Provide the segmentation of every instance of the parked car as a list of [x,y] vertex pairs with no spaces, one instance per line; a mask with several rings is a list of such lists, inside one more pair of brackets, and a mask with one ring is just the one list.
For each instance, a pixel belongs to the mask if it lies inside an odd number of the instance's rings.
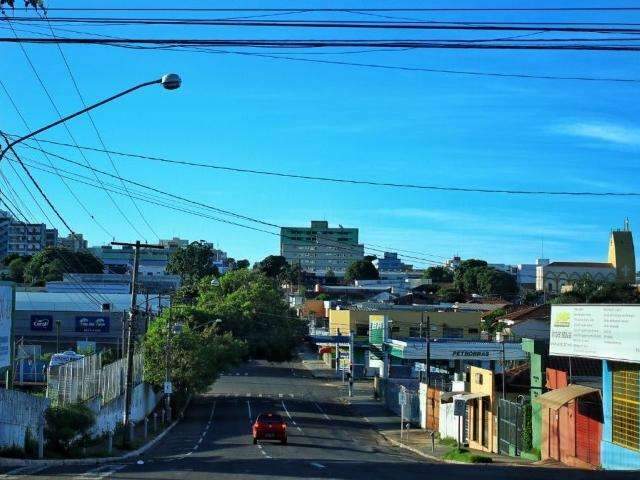
[[258,416],[253,426],[253,443],[257,444],[258,440],[278,440],[283,444],[287,444],[287,426],[282,416],[275,413],[263,413]]

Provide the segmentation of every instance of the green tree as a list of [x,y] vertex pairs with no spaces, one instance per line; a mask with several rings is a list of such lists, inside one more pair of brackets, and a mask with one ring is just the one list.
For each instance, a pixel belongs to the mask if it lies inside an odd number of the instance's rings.
[[285,258],[286,257],[274,255],[270,255],[265,257],[262,261],[257,263],[255,268],[262,273],[268,277],[276,279],[281,278],[286,274],[286,269],[288,268],[288,264]]
[[351,263],[347,269],[345,273],[345,282],[352,282],[355,280],[367,280],[378,279],[379,275],[378,271],[375,267],[371,261],[365,260],[361,260]]
[[75,442],[86,440],[88,431],[95,424],[95,414],[86,406],[82,404],[73,404],[71,405],[50,407],[45,412],[45,422],[44,434],[49,448],[59,453],[68,454]]
[[[465,289],[465,282],[464,278],[467,271],[473,269],[487,266],[487,262],[483,260],[473,259],[469,259],[461,262],[459,266],[455,269],[454,276],[454,286],[461,292],[474,293],[470,291]],[[471,274],[467,276],[467,283],[475,287],[475,274]]]
[[61,247],[47,247],[32,257],[24,271],[25,282],[29,282],[33,285],[41,285],[48,281],[61,281],[64,273],[103,273],[103,263],[89,252],[74,252],[68,249]]
[[551,302],[556,304],[579,303],[616,303],[631,304],[640,303],[640,295],[637,289],[631,286],[622,283],[612,282],[597,282],[591,279],[582,279],[572,284],[574,285],[570,292],[562,293]]
[[8,266],[13,260],[18,259],[29,259],[32,257],[23,257],[16,253],[13,253],[6,256],[2,259],[2,262],[4,266]]
[[518,284],[514,276],[502,271],[487,267],[479,270],[477,277],[477,286],[480,293],[487,295],[496,295],[505,296],[517,294],[519,290]]
[[187,246],[179,249],[174,252],[169,259],[166,269],[168,273],[179,275],[183,284],[192,284],[207,276],[218,274],[217,267],[212,264],[215,258],[214,250],[210,245],[203,241],[195,241]]
[[211,317],[222,319],[224,330],[232,333],[235,338],[245,340],[253,357],[279,361],[289,359],[293,349],[301,335],[303,322],[292,314],[283,299],[282,293],[273,280],[257,270],[238,270],[224,274],[220,279],[220,286],[212,286],[205,281],[200,283],[200,292],[197,307]]
[[426,279],[431,279],[433,283],[449,283],[453,281],[453,272],[447,268],[443,266],[434,266],[427,268],[422,277]]
[[452,303],[459,302],[464,300],[464,295],[455,288],[441,288],[436,292],[436,296],[440,298],[442,302]]
[[330,268],[326,271],[324,280],[326,285],[336,285],[337,283],[337,278],[334,271]]
[[8,265],[9,272],[9,280],[18,283],[24,283],[24,275],[25,269],[28,263],[25,259],[20,257],[12,259]]
[[249,260],[245,259],[240,259],[242,260],[238,260],[235,264],[235,269],[245,269],[249,268],[250,264]]
[[[167,360],[167,351],[171,352],[169,366],[172,382],[177,390],[197,393],[205,391],[222,373],[240,362],[247,353],[245,342],[234,339],[230,333],[222,334],[210,315],[193,307],[183,306],[165,310],[151,325],[144,339],[144,358],[145,380],[157,386],[162,385],[165,379]],[[181,331],[177,333],[169,332],[170,324],[181,323]]]

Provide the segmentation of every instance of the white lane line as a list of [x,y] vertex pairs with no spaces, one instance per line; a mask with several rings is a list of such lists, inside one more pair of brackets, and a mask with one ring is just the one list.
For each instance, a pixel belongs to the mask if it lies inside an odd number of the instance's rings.
[[281,393],[278,394],[279,398],[283,398],[283,394]]
[[79,476],[75,477],[76,479],[80,479],[84,480],[88,479],[95,480],[99,480],[110,476],[114,473],[125,468],[127,465],[105,465],[88,471]]
[[366,422],[370,422],[370,421],[367,417],[363,417],[363,418]]
[[194,446],[192,450],[194,450],[192,451],[198,450],[199,446],[198,444]]
[[327,467],[322,464],[314,462],[312,462],[311,465],[317,468],[322,469],[326,468]]
[[[289,419],[293,421],[293,419],[288,410],[283,400],[281,403],[283,407],[284,410],[289,418]],[[295,425],[295,422],[294,423]]]
[[329,416],[325,413],[321,406],[316,402],[314,402],[314,404],[317,408],[323,415],[326,420],[331,420]]
[[251,401],[247,400],[247,404],[249,420],[251,423],[252,419],[252,414],[251,409],[250,402]]
[[197,445],[201,444],[203,440],[203,437],[202,437],[197,441]]
[[19,478],[19,476],[36,474],[50,467],[46,466],[39,465],[41,466],[25,466],[16,468],[9,471],[5,473],[0,475],[0,478],[4,479],[8,479]]
[[289,394],[290,398],[294,398],[294,394]]
[[298,431],[302,432],[302,429],[298,426],[295,427],[299,430]]
[[274,458],[270,456],[268,456],[270,455],[265,455],[265,458],[270,459]]
[[263,448],[261,444],[257,444],[257,447],[262,450],[262,448]]

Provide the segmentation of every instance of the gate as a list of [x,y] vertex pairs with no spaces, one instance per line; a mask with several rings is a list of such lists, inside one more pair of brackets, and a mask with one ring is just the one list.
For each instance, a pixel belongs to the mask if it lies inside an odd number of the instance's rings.
[[522,435],[524,419],[523,410],[523,405],[517,402],[513,402],[505,399],[499,399],[498,446],[500,454],[515,456],[519,456],[522,449]]

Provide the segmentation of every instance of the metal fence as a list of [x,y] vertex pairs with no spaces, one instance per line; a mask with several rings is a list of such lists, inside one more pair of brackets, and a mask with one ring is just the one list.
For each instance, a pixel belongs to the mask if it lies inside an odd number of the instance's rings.
[[[126,359],[121,359],[102,368],[100,354],[95,354],[59,366],[49,367],[47,378],[47,396],[51,401],[52,405],[65,405],[84,402],[100,395],[102,404],[107,403],[124,393],[126,378]],[[134,355],[133,376],[134,385],[141,383],[143,375],[143,359],[141,354]]]
[[515,402],[504,399],[499,399],[499,415],[498,436],[499,452],[506,455],[519,456],[523,446],[522,435],[524,423],[523,406],[522,402]]
[[405,387],[405,397],[404,415],[404,419],[414,423],[421,424],[420,405],[420,397],[419,393],[415,388],[407,387],[401,383],[397,383],[387,380],[384,386],[384,398],[387,408],[399,415],[401,414],[402,408],[400,404],[400,392],[403,386]]

